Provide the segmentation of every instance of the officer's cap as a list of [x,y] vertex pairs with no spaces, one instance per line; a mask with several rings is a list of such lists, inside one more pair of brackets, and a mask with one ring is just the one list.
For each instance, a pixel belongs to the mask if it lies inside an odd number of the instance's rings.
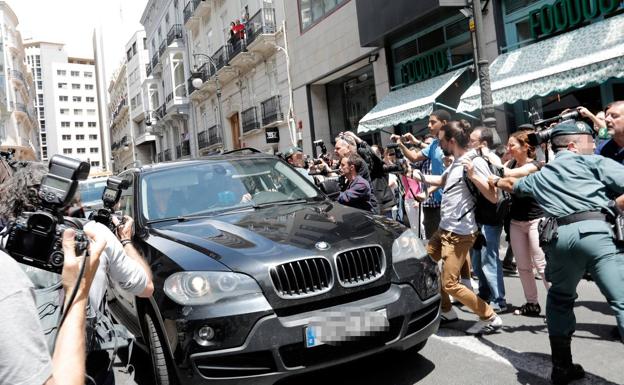
[[283,156],[286,160],[298,152],[303,152],[301,148],[295,146],[287,148],[283,153]]
[[593,135],[594,133],[593,129],[587,124],[585,122],[579,121],[568,120],[560,123],[555,126],[552,130],[551,137],[554,137],[562,135]]

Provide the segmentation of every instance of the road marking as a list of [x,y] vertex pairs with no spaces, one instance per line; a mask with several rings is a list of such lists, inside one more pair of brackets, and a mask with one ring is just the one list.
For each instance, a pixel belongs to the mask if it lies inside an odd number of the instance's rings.
[[[495,361],[512,367],[519,371],[523,371],[544,379],[550,381],[551,366],[550,356],[545,356],[522,352],[518,352],[502,346],[497,345],[488,340],[481,337],[470,336],[460,331],[452,329],[440,328],[438,332],[430,337],[439,341],[450,344]],[[575,381],[574,383],[578,385],[617,385],[593,374],[587,373],[584,380]]]

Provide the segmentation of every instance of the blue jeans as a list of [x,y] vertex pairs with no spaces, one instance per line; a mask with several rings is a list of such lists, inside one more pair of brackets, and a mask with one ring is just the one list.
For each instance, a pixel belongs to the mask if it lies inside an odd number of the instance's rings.
[[487,245],[480,250],[471,249],[471,257],[472,267],[479,280],[479,297],[490,302],[502,307],[506,305],[502,266],[499,256],[500,239],[503,226],[482,225],[481,230]]

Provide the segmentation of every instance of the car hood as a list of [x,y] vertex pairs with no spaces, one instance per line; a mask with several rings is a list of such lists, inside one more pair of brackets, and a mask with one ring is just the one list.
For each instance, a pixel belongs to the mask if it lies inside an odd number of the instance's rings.
[[165,237],[200,251],[224,264],[234,271],[246,272],[253,275],[255,270],[265,270],[267,266],[273,265],[302,256],[331,255],[342,249],[357,247],[368,244],[378,244],[385,248],[390,246],[398,231],[390,221],[363,211],[328,202],[266,207],[175,223],[167,222],[153,225],[150,231],[152,235]]

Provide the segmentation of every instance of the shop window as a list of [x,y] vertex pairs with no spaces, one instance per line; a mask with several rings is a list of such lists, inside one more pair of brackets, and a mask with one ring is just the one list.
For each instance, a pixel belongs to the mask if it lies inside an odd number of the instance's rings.
[[418,44],[420,52],[424,52],[435,48],[441,46],[445,42],[444,33],[442,28],[439,28],[422,36],[418,38]]

